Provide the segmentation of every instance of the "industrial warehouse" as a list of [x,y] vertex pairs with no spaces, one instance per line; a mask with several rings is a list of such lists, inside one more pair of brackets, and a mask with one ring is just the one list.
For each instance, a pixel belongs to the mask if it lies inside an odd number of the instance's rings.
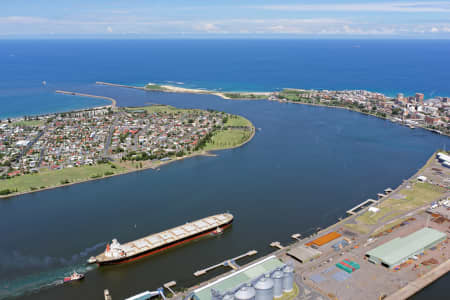
[[393,268],[398,265],[434,246],[446,239],[446,234],[431,228],[425,227],[405,237],[398,237],[366,253],[369,261],[377,264],[381,264],[389,268]]
[[227,300],[231,299],[240,300],[246,300],[250,299],[259,300],[271,300],[274,298],[279,298],[286,294],[294,292],[294,269],[290,266],[283,263],[274,256],[270,256],[258,262],[233,273],[228,276],[221,278],[195,290],[192,298],[200,300]]

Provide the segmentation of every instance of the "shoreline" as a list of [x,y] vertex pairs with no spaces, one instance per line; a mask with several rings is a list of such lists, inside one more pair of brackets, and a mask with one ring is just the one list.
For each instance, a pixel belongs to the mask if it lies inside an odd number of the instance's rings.
[[447,260],[423,275],[423,276],[418,278],[396,292],[392,294],[385,298],[385,300],[408,299],[412,296],[416,294],[423,289],[439,279],[445,275],[450,271],[450,260]]
[[[450,258],[442,262],[427,272],[421,275],[413,281],[409,281],[405,286],[386,296],[385,300],[405,300],[419,292],[447,274],[450,270]],[[286,253],[291,249],[299,245],[305,244],[309,240],[315,239],[326,232],[334,230],[350,219],[361,215],[368,210],[369,206],[360,210],[354,215],[350,215],[324,228],[309,236],[293,242],[282,245],[283,248],[274,250],[245,264],[241,268],[252,265],[257,262],[265,259],[271,256],[275,256],[279,259],[286,257]],[[186,288],[186,292],[182,293],[183,297],[197,289],[210,283],[228,276],[235,271],[226,271],[209,279],[199,282],[192,286]],[[436,156],[438,149],[430,156],[420,168],[396,187],[390,194],[393,194],[399,191],[405,183],[412,180],[425,170]],[[319,287],[320,286],[308,284],[299,277],[298,279],[309,288],[323,295],[327,295],[328,294]],[[395,219],[401,219],[402,216],[399,216]],[[306,266],[304,270],[305,271],[309,270]],[[420,212],[425,209],[420,208]],[[179,297],[171,299],[180,299]]]
[[207,152],[200,152],[202,153],[197,153],[184,156],[169,160],[170,161],[162,161],[156,165],[152,165],[136,169],[132,169],[110,175],[106,175],[98,178],[92,178],[84,179],[80,181],[72,182],[55,186],[48,187],[31,191],[26,191],[14,194],[4,195],[0,195],[0,199],[12,198],[19,196],[33,193],[37,193],[43,191],[55,189],[69,186],[83,183],[105,179],[113,177],[127,174],[135,172],[144,171],[151,169],[155,170],[162,166],[166,165],[173,162],[190,158],[197,156],[216,156]]
[[89,178],[78,181],[47,187],[40,189],[26,191],[5,195],[0,195],[0,199],[6,199],[24,195],[49,190],[65,187],[77,184],[100,180],[108,178],[127,174],[135,172],[143,171],[151,169],[156,170],[163,166],[167,165],[171,163],[199,156],[212,157],[219,156],[216,154],[210,152],[235,149],[243,146],[248,143],[254,138],[256,130],[255,126],[247,119],[250,122],[251,126],[252,133],[247,140],[237,145],[231,147],[225,148],[212,149],[207,151],[201,150],[200,152],[188,154],[181,157],[174,157],[169,160],[165,161],[161,161],[159,160],[157,164],[152,163],[149,165],[141,168],[137,168],[126,170],[122,172],[109,175],[105,175],[101,177],[97,178]]
[[[273,102],[286,103],[298,104],[330,108],[343,109],[361,114],[375,117],[380,119],[389,121],[396,124],[407,127],[407,125],[395,122],[388,118],[375,115],[376,114],[366,113],[346,107],[314,103],[305,103],[297,101],[289,101],[273,100],[267,99],[272,95],[277,92],[250,92],[246,91],[236,92],[231,91],[229,92],[218,92],[210,90],[205,90],[184,88],[168,85],[161,85],[162,89],[148,89],[144,87],[139,87],[135,86],[118,84],[103,82],[96,82],[96,84],[117,87],[121,87],[128,88],[137,89],[150,92],[154,91],[172,93],[180,93],[201,94],[205,94],[214,95],[226,100],[249,101],[259,101],[264,100]],[[266,95],[269,97],[266,99],[233,98],[227,97],[225,93],[238,93],[260,95]],[[442,132],[438,133],[433,129],[429,128],[419,125],[415,125],[415,127],[424,129],[433,133],[442,135],[450,137],[450,134]]]

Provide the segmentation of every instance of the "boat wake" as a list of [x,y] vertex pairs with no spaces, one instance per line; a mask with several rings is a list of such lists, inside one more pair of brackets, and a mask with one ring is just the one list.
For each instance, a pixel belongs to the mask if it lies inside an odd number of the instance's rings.
[[[105,245],[105,243],[100,243],[85,249],[80,252],[75,254],[68,258],[62,257],[39,257],[27,256],[15,251],[12,253],[7,254],[0,252],[0,257],[4,257],[0,261],[0,300],[12,297],[15,297],[27,294],[31,294],[41,290],[63,284],[63,278],[70,275],[73,271],[84,274],[97,268],[97,265],[86,265],[86,258],[95,251]],[[32,270],[33,274],[29,275],[23,274],[28,271]],[[10,274],[17,274],[16,278],[12,279]]]

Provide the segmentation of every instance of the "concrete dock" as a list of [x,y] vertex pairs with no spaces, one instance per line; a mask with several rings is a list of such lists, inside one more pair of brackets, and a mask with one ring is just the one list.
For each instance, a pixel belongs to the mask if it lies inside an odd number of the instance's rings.
[[243,254],[233,258],[214,265],[201,270],[195,272],[193,275],[197,277],[205,274],[209,271],[222,266],[226,266],[236,270],[239,268],[235,261],[242,258],[249,256],[252,256],[258,253],[257,252],[256,250],[251,250]]
[[368,206],[378,203],[378,201],[373,199],[369,199],[357,205],[350,209],[351,210],[345,211],[350,215],[355,215],[358,213],[356,212],[355,212],[367,207]]
[[448,260],[441,264],[429,272],[418,278],[396,292],[384,299],[386,300],[400,300],[407,299],[415,294],[430,284],[450,271],[450,260]]

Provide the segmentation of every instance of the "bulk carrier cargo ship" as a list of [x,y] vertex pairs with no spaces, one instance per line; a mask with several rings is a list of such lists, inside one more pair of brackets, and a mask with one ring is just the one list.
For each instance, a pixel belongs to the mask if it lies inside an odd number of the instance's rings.
[[115,264],[123,263],[131,261],[160,252],[175,246],[194,240],[211,233],[219,234],[233,223],[233,215],[228,213],[223,213],[205,218],[192,222],[158,233],[133,241],[124,244],[120,244],[117,239],[113,239],[111,244],[107,244],[105,251],[95,257],[89,258],[88,263],[96,263],[100,265]]

